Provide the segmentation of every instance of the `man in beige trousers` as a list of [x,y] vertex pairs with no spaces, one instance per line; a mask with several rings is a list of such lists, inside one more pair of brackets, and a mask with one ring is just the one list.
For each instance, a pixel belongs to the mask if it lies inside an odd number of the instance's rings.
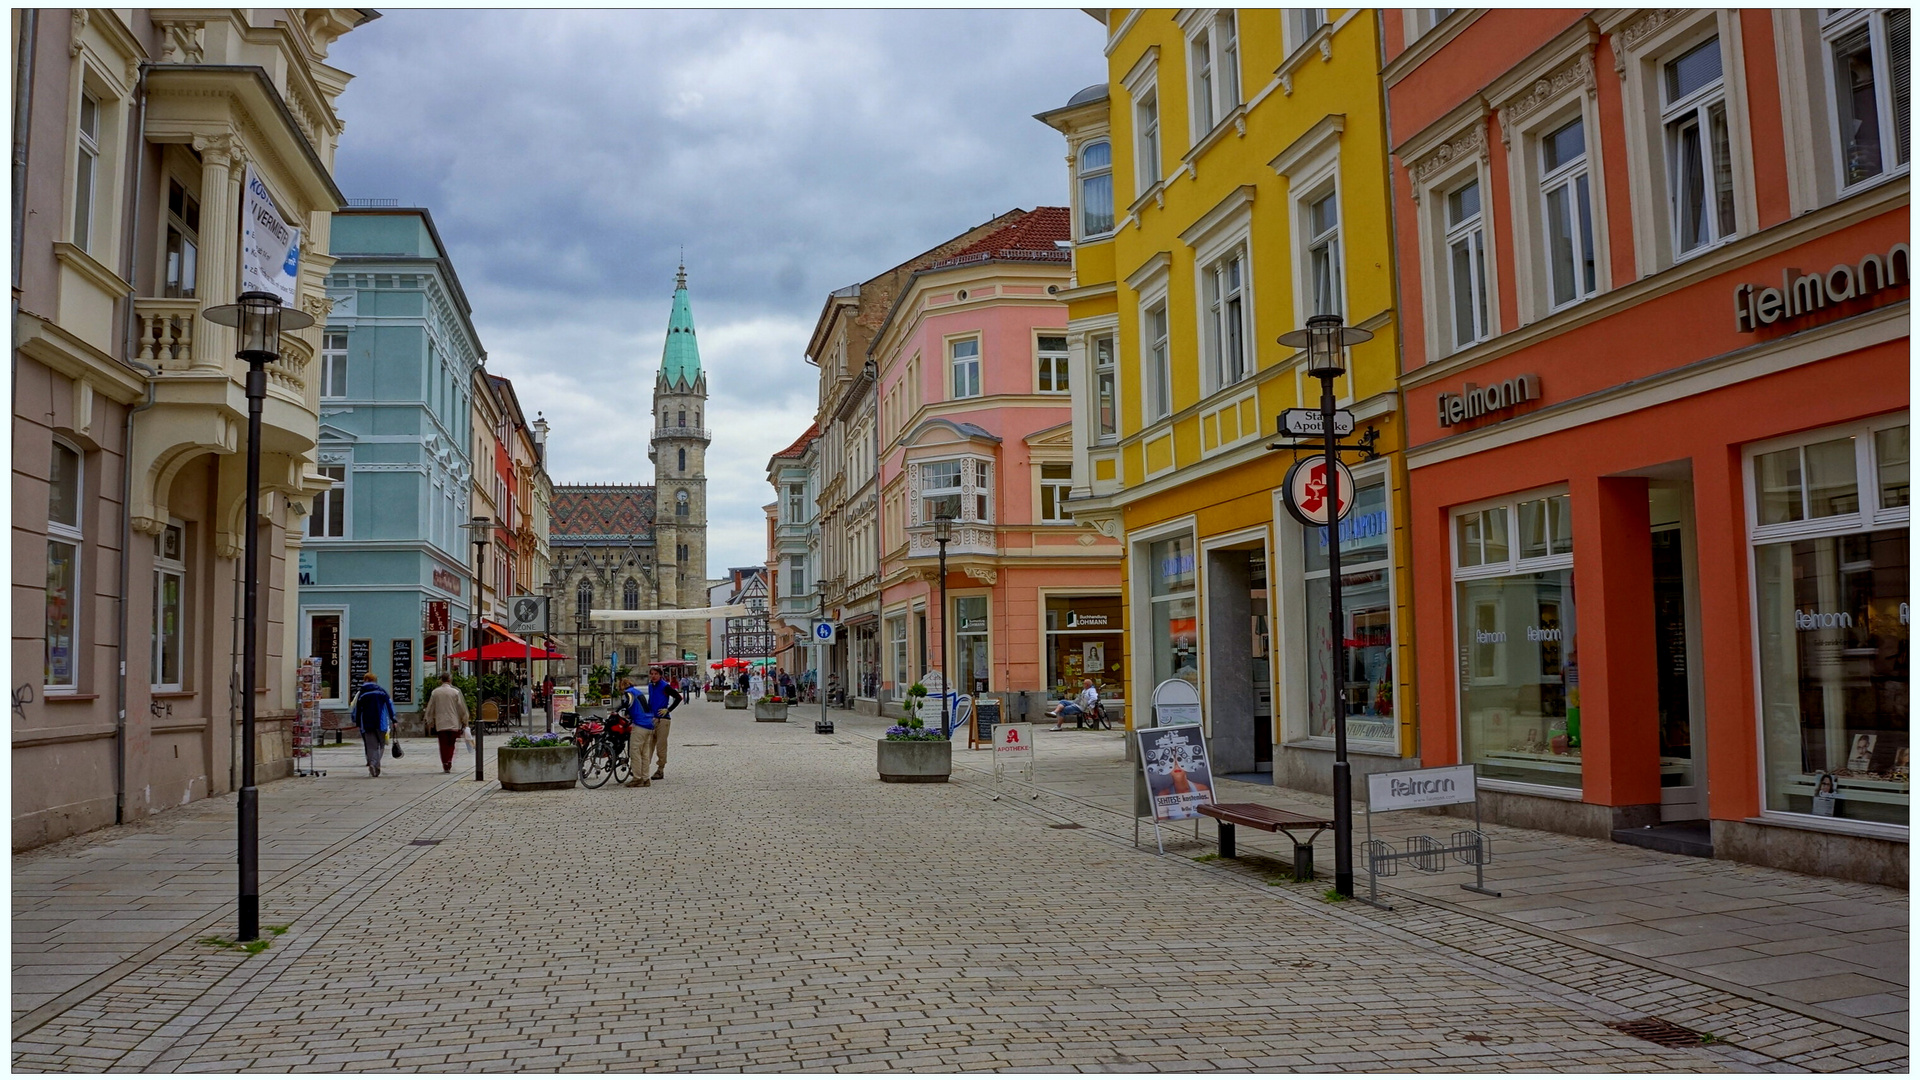
[[453,685],[450,675],[440,674],[439,684],[432,692],[423,713],[425,728],[437,736],[444,772],[450,772],[458,739],[469,723],[469,714],[463,693]]

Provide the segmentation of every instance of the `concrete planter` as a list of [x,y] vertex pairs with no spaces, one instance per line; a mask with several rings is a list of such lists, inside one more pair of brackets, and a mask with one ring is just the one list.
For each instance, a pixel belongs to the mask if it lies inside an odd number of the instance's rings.
[[788,706],[786,702],[770,703],[764,703],[756,702],[753,707],[756,722],[785,722],[788,718]]
[[881,781],[895,783],[943,783],[948,781],[952,766],[952,741],[944,739],[899,741],[882,739],[876,743],[878,772]]
[[502,789],[512,791],[575,788],[579,773],[579,753],[573,745],[566,744],[555,747],[523,748],[502,748],[498,751],[497,771]]
[[722,701],[726,691],[715,689],[709,689],[705,691],[705,697],[708,702],[715,702]]
[[746,710],[749,704],[748,695],[744,692],[735,691],[726,693],[724,697],[724,707],[729,710]]

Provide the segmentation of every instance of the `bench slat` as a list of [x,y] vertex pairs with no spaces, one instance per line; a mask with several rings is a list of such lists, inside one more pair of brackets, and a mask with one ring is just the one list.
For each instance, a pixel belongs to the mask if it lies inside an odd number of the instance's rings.
[[1198,808],[1201,814],[1231,823],[1273,831],[1290,826],[1307,826],[1332,827],[1331,818],[1294,812],[1251,803],[1229,804],[1206,804]]

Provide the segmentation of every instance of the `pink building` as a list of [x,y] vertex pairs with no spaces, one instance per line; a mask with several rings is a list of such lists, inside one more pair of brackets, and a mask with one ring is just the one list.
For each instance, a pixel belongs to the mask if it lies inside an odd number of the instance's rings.
[[[1068,209],[1042,206],[913,276],[892,306],[868,353],[877,365],[883,520],[881,679],[885,698],[895,701],[927,671],[943,671],[964,691],[990,690],[1011,697],[1006,710],[1016,716],[1020,691],[1032,705],[1089,675],[1116,698],[1125,684],[1119,543],[1074,521],[1066,502],[1072,483],[1072,408],[1065,305],[1057,295],[1072,286],[1069,252],[1056,244],[1071,238]],[[942,618],[934,519],[942,513],[954,518],[948,549],[947,608],[951,618]]]

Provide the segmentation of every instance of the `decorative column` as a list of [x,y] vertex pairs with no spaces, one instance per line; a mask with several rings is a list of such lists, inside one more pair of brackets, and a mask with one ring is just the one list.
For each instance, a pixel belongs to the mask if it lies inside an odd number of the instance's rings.
[[[201,245],[197,291],[203,309],[232,303],[236,296],[239,250],[238,208],[233,189],[234,167],[239,164],[232,134],[196,135],[192,145],[202,158],[201,214]],[[196,320],[192,369],[198,371],[224,371],[235,349],[233,329],[216,324],[201,317]]]

